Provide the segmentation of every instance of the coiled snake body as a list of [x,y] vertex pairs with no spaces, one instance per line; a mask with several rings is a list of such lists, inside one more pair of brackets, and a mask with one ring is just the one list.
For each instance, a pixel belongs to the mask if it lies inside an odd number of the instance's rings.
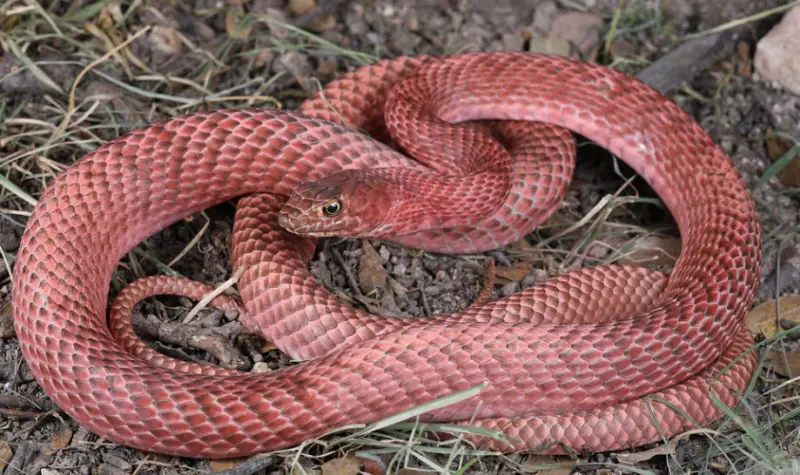
[[[138,449],[196,457],[233,457],[291,446],[346,424],[367,423],[440,396],[486,382],[480,395],[422,416],[424,420],[472,422],[517,438],[508,442],[474,439],[484,447],[545,452],[612,450],[652,442],[714,419],[720,414],[709,393],[728,405],[737,402],[756,361],[751,353],[736,360],[752,342],[741,321],[753,302],[761,265],[761,237],[753,203],[739,175],[718,145],[680,108],[650,88],[619,72],[573,59],[535,54],[502,52],[462,54],[444,58],[400,58],[365,67],[334,82],[295,112],[245,109],[197,113],[155,123],[126,134],[89,153],[54,181],[38,202],[23,237],[12,284],[16,330],[24,356],[40,385],[70,416],[96,434]],[[568,273],[503,299],[474,305],[460,313],[416,320],[373,316],[340,302],[317,283],[307,269],[316,238],[295,235],[373,235],[432,251],[477,252],[505,245],[529,232],[552,212],[571,177],[574,146],[562,126],[607,147],[648,181],[676,218],[682,237],[682,253],[669,277],[640,267],[602,266]],[[192,213],[243,194],[234,226],[234,269],[244,268],[238,285],[246,311],[241,319],[292,357],[313,360],[267,374],[252,374],[173,360],[146,348],[119,316],[106,323],[109,281],[119,259],[142,239]],[[123,312],[144,295],[203,290],[178,279],[147,278],[125,289],[113,306]],[[362,129],[391,144],[424,156],[425,166],[355,129]]]

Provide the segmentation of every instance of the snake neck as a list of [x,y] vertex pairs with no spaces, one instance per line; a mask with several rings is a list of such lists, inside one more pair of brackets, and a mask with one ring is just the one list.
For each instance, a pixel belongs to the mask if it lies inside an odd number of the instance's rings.
[[[427,171],[404,168],[380,168],[339,172],[317,181],[305,183],[294,190],[282,208],[279,219],[280,225],[290,232],[309,237],[328,237],[381,238],[455,227],[467,223],[476,222],[494,215],[510,193],[511,179],[504,166],[464,176],[441,175]],[[339,203],[335,213],[329,213],[331,203]]]
[[495,214],[506,198],[511,186],[510,176],[506,172],[486,171],[467,176],[444,176],[419,172],[406,173],[401,179],[385,186],[391,186],[392,204],[390,212],[385,216],[383,224],[375,229],[372,237],[378,238],[411,234],[422,231],[446,229],[483,220]]

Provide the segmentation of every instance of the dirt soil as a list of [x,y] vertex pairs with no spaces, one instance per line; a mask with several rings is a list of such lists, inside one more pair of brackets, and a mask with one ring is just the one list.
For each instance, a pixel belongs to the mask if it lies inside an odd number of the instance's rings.
[[[15,2],[0,8],[0,39],[5,53],[0,62],[1,174],[20,188],[3,185],[0,209],[0,246],[6,266],[0,266],[0,303],[10,301],[10,274],[31,204],[50,180],[82,155],[123,132],[152,121],[199,110],[249,106],[293,108],[325,83],[375,57],[487,50],[549,50],[595,60],[635,74],[676,47],[681,36],[762,11],[782,2],[603,1],[421,0],[413,2],[318,0],[194,0],[187,2],[158,0],[139,2]],[[419,318],[466,308],[480,294],[488,256],[499,266],[491,298],[505,296],[570,270],[610,262],[628,262],[638,256],[638,263],[668,270],[680,248],[678,229],[641,178],[625,184],[633,173],[595,144],[582,143],[576,175],[560,210],[528,239],[483,255],[453,256],[424,253],[375,240],[323,239],[310,269],[323,284],[353,305],[384,315]],[[756,378],[742,414],[758,433],[746,435],[734,419],[695,435],[625,452],[572,459],[516,455],[449,458],[432,450],[408,431],[389,432],[359,443],[327,448],[318,443],[275,455],[266,469],[253,459],[229,473],[358,473],[345,451],[387,449],[362,470],[390,463],[395,473],[430,473],[435,464],[454,472],[472,460],[462,473],[616,474],[621,473],[774,473],[787,457],[799,457],[797,385],[768,367]],[[800,137],[800,98],[758,78],[751,65],[755,43],[780,17],[774,16],[745,25],[722,57],[669,95],[720,142],[752,188],[765,236],[763,277],[757,304],[800,292],[798,245],[798,175],[789,168],[756,187],[771,164]],[[0,474],[184,474],[217,472],[245,461],[226,464],[138,452],[95,437],[57,409],[39,387],[20,354],[7,304],[0,319]],[[133,319],[153,347],[173,357],[236,367],[246,371],[270,371],[292,363],[264,340],[248,334],[232,313],[203,309],[188,331],[164,322],[180,322],[197,302],[178,297],[161,297],[143,302]],[[229,255],[235,200],[199,213],[152,236],[119,263],[109,296],[140,276],[164,273],[164,267],[215,286],[232,277]],[[155,25],[120,53],[98,61],[110,48],[133,36],[146,24]],[[202,349],[188,348],[158,332],[200,336]],[[76,118],[59,132],[75,81]],[[589,214],[605,195],[618,195],[601,214]],[[787,355],[796,355],[798,339],[782,340]],[[272,19],[247,25],[250,18]],[[541,468],[554,462],[562,468]]]

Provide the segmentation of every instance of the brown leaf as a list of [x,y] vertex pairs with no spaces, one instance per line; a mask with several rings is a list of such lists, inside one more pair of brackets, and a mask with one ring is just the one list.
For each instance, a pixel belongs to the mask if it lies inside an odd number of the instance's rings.
[[264,48],[257,53],[254,63],[254,67],[260,68],[266,66],[272,58],[272,52],[270,49]]
[[768,338],[777,334],[777,318],[798,322],[800,322],[800,296],[796,295],[789,295],[776,300],[775,299],[762,303],[751,310],[745,321],[748,328],[754,336],[763,336]]
[[66,424],[62,424],[61,429],[58,434],[57,434],[50,440],[49,445],[44,452],[47,455],[51,455],[55,453],[59,450],[68,447],[73,436],[73,432]]
[[99,14],[96,21],[97,26],[103,29],[107,29],[112,27],[114,23],[114,19],[111,17],[111,13],[107,8],[103,8]]
[[359,285],[363,294],[368,295],[377,289],[386,287],[388,279],[388,275],[386,271],[383,267],[381,258],[372,246],[366,240],[362,240],[362,252],[359,263],[358,275]]
[[529,51],[534,52],[559,55],[568,57],[575,55],[575,47],[566,39],[547,37],[549,38],[532,38],[529,44]]
[[649,265],[674,265],[680,254],[681,248],[681,239],[673,237],[648,236],[635,241],[632,248],[628,251],[619,259],[618,263],[622,265],[636,265],[640,266]]
[[334,77],[338,69],[338,62],[334,59],[327,59],[321,61],[318,66],[317,70],[317,74],[323,78],[327,80],[332,80]]
[[260,349],[262,353],[266,353],[273,350],[277,349],[277,347],[272,343],[267,341],[262,344]]
[[617,39],[612,42],[610,52],[615,58],[626,57],[632,57],[636,55],[637,49],[637,45],[633,41],[629,41],[624,39]]
[[625,464],[632,465],[647,461],[656,456],[674,454],[678,443],[682,440],[688,438],[689,434],[681,434],[668,441],[666,444],[657,446],[651,449],[638,452],[615,454],[614,455],[621,463]]
[[0,308],[0,338],[6,338],[13,337],[15,334],[13,315],[12,300],[10,300],[4,304],[2,308]]
[[[792,143],[785,137],[777,135],[771,135],[772,129],[768,127],[767,132],[766,146],[769,157],[773,161],[777,161],[793,147]],[[785,184],[789,186],[800,186],[800,160],[793,159],[789,164],[777,173],[777,177]]]
[[309,12],[316,7],[316,0],[289,0],[288,4],[288,8],[291,13],[295,15],[301,15]]
[[130,79],[134,76],[124,55],[119,51],[115,51],[116,45],[114,42],[112,37],[107,34],[108,33],[93,23],[84,23],[84,29],[102,42],[106,50],[108,50],[111,54],[121,65]]
[[244,40],[248,39],[252,30],[252,25],[243,24],[242,20],[243,16],[243,9],[240,7],[231,6],[226,10],[225,21],[225,29],[227,34],[232,38],[240,40]]
[[299,462],[301,463],[292,464],[292,469],[291,467],[290,475],[321,475],[321,471],[317,468],[312,468],[308,466],[308,462]]
[[526,460],[525,464],[526,468],[536,470],[536,475],[569,475],[574,469],[578,462],[565,456],[532,455]]
[[744,77],[748,77],[752,75],[751,46],[747,41],[740,41],[737,45],[737,59],[736,63],[737,67],[737,74]]
[[523,237],[523,238],[517,240],[510,243],[507,247],[510,249],[522,251],[531,251],[537,249],[529,243],[527,239]]
[[322,475],[357,475],[361,467],[361,460],[355,456],[354,452],[348,452],[345,456],[331,460],[321,466],[321,471]]
[[363,467],[362,471],[371,475],[386,475],[386,465],[381,458],[375,456],[375,458],[367,457],[358,457],[361,461],[363,463]]
[[576,11],[571,11],[562,13],[556,15],[552,22],[550,30],[550,36],[554,38],[559,38],[567,41],[576,46],[579,51],[585,54],[597,43],[600,33],[604,26],[604,20],[599,16],[593,13]]
[[330,30],[334,28],[337,24],[336,17],[332,14],[328,13],[319,16],[313,19],[306,27],[310,31],[318,33],[322,33]]
[[211,459],[210,463],[211,473],[218,473],[230,469],[234,468],[249,460],[249,457],[242,457],[240,458],[212,460]]
[[[800,323],[800,296],[795,295],[791,296],[784,296],[777,300],[773,299],[756,306],[748,315],[745,322],[751,333],[755,336],[772,337],[779,331],[777,319]],[[770,351],[767,355],[764,363],[766,367],[777,373],[787,377],[795,377],[800,376],[800,353],[792,352]],[[773,348],[780,349],[779,345]]]
[[770,351],[763,362],[765,366],[773,371],[786,377],[793,378],[800,376],[800,353],[794,352],[780,352]]
[[13,452],[9,444],[5,441],[0,441],[0,473],[4,473],[3,472],[12,459],[13,455]]
[[156,25],[152,29],[148,37],[154,48],[163,53],[173,55],[181,53],[183,48],[180,36],[177,30],[172,27]]
[[532,267],[530,264],[523,262],[522,263],[518,263],[511,267],[497,267],[495,270],[495,275],[499,283],[504,283],[517,282],[521,281],[530,274]]

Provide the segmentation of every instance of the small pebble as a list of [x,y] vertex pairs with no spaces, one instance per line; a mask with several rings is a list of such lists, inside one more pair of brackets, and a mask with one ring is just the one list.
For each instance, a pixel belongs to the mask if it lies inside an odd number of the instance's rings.
[[128,471],[132,470],[133,466],[128,462],[122,458],[116,455],[110,453],[106,453],[103,457],[106,463],[110,464],[119,469],[124,471]]
[[269,366],[266,362],[256,362],[253,366],[252,370],[250,371],[253,373],[265,373],[271,371],[270,367]]
[[288,8],[291,13],[295,15],[301,15],[309,12],[315,8],[316,4],[315,0],[289,0],[288,4]]
[[600,33],[605,23],[602,18],[592,13],[572,11],[558,15],[553,21],[550,34],[553,38],[559,38],[567,40],[573,43],[581,53],[586,54],[598,43]]
[[554,19],[558,13],[558,7],[555,1],[551,0],[547,0],[539,4],[536,9],[534,15],[532,28],[534,32],[534,34],[542,36],[547,36],[550,31]]
[[114,466],[107,463],[102,463],[97,467],[96,472],[99,475],[128,475],[130,472],[124,470],[118,469],[120,468]]
[[511,295],[517,292],[520,288],[519,282],[510,282],[501,288],[498,293],[502,297],[506,297]]
[[786,13],[781,22],[777,25],[757,43],[754,61],[755,68],[764,79],[777,81],[794,94],[800,95],[800,50],[800,12],[800,7],[794,7]]

